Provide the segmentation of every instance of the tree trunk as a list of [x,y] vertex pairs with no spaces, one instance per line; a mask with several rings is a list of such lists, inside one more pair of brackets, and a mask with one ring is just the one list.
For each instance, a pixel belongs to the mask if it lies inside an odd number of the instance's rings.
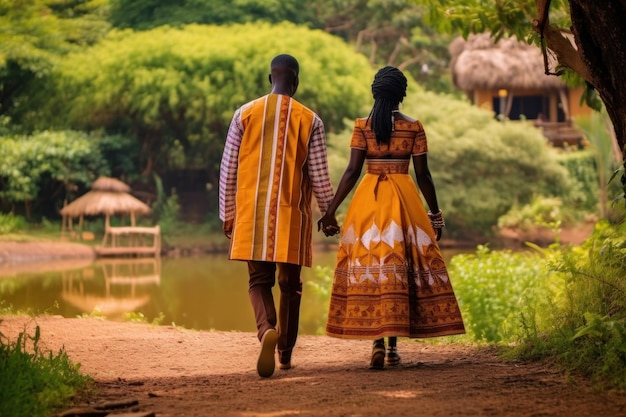
[[626,20],[626,0],[607,0],[599,1],[577,0],[570,0],[572,28],[580,56],[588,68],[591,79],[586,80],[595,88],[603,102],[614,126],[616,137],[622,152],[622,159],[626,162]]

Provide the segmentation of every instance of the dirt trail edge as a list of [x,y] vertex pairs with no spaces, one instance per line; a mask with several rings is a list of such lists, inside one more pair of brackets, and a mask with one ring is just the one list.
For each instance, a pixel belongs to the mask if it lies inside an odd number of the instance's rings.
[[81,364],[81,370],[95,379],[97,392],[92,403],[136,398],[140,403],[135,411],[152,411],[157,417],[176,416],[265,416],[269,417],[304,416],[565,416],[569,417],[626,416],[626,398],[623,394],[595,392],[586,382],[569,378],[545,363],[510,363],[500,360],[491,349],[453,344],[435,344],[399,339],[400,366],[379,371],[367,369],[370,341],[335,339],[323,336],[300,336],[294,354],[294,368],[286,371],[277,369],[271,378],[264,379],[257,376],[255,366],[259,345],[253,333],[210,331],[193,331],[170,327],[133,323],[121,323],[92,318],[71,319],[55,316],[35,317],[0,316],[0,332],[13,339],[21,330],[33,334],[36,324],[41,328],[41,346],[56,353],[63,347],[72,360]]

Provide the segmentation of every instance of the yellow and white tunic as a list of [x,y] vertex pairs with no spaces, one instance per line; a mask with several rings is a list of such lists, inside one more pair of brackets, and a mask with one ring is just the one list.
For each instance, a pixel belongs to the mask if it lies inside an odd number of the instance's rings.
[[234,222],[229,258],[236,260],[251,260],[290,263],[310,267],[312,262],[312,195],[316,198],[321,213],[325,212],[333,194],[328,171],[324,126],[320,118],[312,111],[287,95],[269,94],[246,104],[236,111],[230,125],[220,169],[220,220]]
[[390,143],[378,145],[374,133],[364,119],[356,119],[350,147],[366,150],[366,172],[355,192],[347,212],[341,235],[334,275],[326,333],[333,337],[375,339],[386,336],[419,337],[432,337],[465,333],[462,317],[435,234],[413,178],[408,173],[411,156],[427,152],[426,136],[420,121],[396,120]]

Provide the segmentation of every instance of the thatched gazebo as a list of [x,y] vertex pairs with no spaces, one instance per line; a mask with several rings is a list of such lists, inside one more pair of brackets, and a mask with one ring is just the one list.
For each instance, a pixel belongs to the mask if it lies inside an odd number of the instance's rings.
[[102,176],[93,182],[90,191],[75,200],[68,205],[62,208],[60,212],[63,217],[63,232],[72,230],[72,219],[78,217],[79,219],[79,229],[82,229],[84,217],[89,216],[105,215],[105,227],[110,227],[110,217],[116,215],[130,214],[131,226],[136,226],[136,216],[151,213],[150,207],[130,194],[131,189],[128,185],[118,179]]
[[[110,243],[115,247],[119,246],[115,237],[123,235],[144,234],[154,235],[155,247],[157,246],[157,239],[160,234],[158,226],[154,228],[136,227],[136,216],[148,214],[152,211],[149,206],[130,194],[130,187],[122,181],[108,177],[101,177],[92,183],[91,190],[64,207],[60,211],[63,217],[62,232],[63,236],[66,232],[72,232],[74,218],[79,217],[78,229],[82,232],[83,225],[85,216],[105,215],[105,233],[103,241],[103,247]],[[130,215],[130,227],[111,227],[110,218],[115,215]],[[117,251],[113,252],[126,253],[130,251]],[[129,252],[137,252],[136,249]]]

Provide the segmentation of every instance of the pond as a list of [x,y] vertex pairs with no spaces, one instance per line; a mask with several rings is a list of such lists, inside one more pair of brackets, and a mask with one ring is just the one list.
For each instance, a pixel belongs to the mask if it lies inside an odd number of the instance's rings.
[[[15,311],[26,311],[71,317],[86,315],[102,316],[115,321],[135,319],[199,330],[241,331],[252,332],[256,330],[247,292],[247,270],[245,262],[227,261],[226,254],[178,258],[137,258],[51,261],[0,267],[0,307],[9,307]],[[335,260],[335,251],[314,252],[313,268],[303,268],[302,277],[304,283],[300,327],[300,334],[323,334],[326,319],[332,271]],[[449,259],[450,253],[444,252],[444,256]],[[278,285],[274,295],[278,297]]]

